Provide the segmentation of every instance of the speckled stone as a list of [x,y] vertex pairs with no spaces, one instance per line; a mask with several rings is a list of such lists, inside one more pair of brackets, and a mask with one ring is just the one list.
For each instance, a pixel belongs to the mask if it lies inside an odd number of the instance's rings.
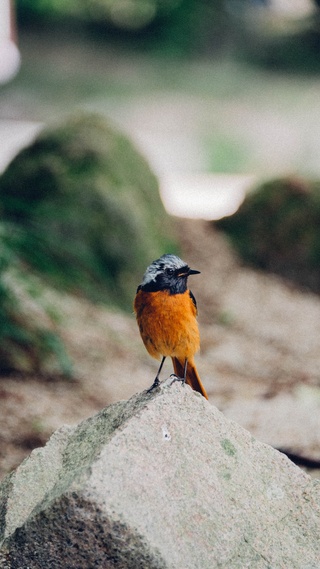
[[143,393],[110,406],[74,428],[64,428],[56,433],[43,449],[38,449],[11,475],[3,482],[0,506],[0,533],[2,537],[0,567],[4,569],[70,568],[189,569],[320,569],[320,481],[313,481],[282,454],[253,438],[250,433],[227,419],[214,407],[187,386],[168,381],[151,394]]

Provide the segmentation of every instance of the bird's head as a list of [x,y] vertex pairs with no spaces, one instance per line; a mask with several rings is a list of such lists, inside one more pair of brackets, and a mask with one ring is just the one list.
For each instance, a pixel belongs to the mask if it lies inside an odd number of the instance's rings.
[[166,254],[161,257],[150,264],[145,273],[141,284],[139,288],[147,292],[151,292],[168,289],[171,294],[177,294],[185,292],[187,289],[187,280],[189,275],[198,274],[201,272],[190,268],[182,259],[175,255],[171,254]]

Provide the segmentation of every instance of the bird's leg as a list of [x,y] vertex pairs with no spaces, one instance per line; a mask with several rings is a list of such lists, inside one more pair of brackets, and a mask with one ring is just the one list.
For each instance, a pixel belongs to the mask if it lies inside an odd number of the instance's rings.
[[183,378],[185,384],[186,381],[187,368],[188,364],[188,358],[186,358],[184,367],[184,371]]
[[184,385],[186,382],[186,377],[187,371],[188,359],[186,358],[183,369],[183,377],[180,377],[175,374],[171,374],[171,376],[173,380],[173,382],[177,381],[181,381]]
[[148,393],[150,392],[157,387],[160,383],[159,377],[166,357],[164,355],[161,362],[156,376],[152,385],[147,391]]

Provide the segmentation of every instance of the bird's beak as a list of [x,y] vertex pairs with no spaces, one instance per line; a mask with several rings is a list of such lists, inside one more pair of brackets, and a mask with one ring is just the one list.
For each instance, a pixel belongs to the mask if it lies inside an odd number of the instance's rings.
[[178,274],[177,276],[180,277],[188,277],[190,275],[196,274],[200,274],[200,271],[189,269],[191,268],[187,267],[179,273]]

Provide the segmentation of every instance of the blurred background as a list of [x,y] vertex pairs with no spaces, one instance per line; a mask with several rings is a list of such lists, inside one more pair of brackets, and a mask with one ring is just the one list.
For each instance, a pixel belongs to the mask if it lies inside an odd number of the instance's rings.
[[[0,165],[4,165],[18,137],[32,135],[37,126],[80,108],[103,113],[135,141],[159,176],[166,206],[174,213],[203,217],[221,216],[233,209],[228,200],[238,202],[253,176],[270,177],[292,173],[318,177],[320,167],[318,137],[320,122],[318,73],[320,65],[319,3],[315,0],[220,0],[215,2],[186,0],[67,0],[18,0],[14,3],[6,0],[2,3],[3,33],[8,39],[1,50],[2,82],[6,81],[21,68],[15,80],[1,86],[1,118],[3,122],[2,129],[7,142]],[[214,190],[208,175],[189,182],[184,178],[186,174],[237,174],[237,178],[218,178]],[[22,135],[16,121],[24,122]],[[11,25],[7,22],[11,4]]]
[[198,300],[202,343],[199,368],[212,402],[267,443],[315,461],[320,460],[320,349],[319,331],[320,196],[320,2],[316,0],[59,0],[1,0],[0,15],[0,294],[2,301],[0,331],[1,474],[10,471],[31,449],[44,443],[60,424],[77,422],[119,398],[126,398],[151,384],[157,363],[145,353],[132,313],[132,299],[145,267],[164,251],[176,251],[203,274],[192,288]]

